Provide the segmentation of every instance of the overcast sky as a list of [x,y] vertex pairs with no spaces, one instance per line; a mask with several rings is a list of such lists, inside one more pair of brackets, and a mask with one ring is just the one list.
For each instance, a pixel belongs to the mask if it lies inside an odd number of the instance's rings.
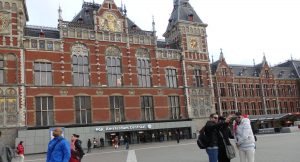
[[[300,60],[300,23],[299,19],[300,11],[300,0],[188,0],[204,23],[208,24],[207,30],[208,40],[209,54],[214,57],[215,62],[219,57],[221,47],[228,64],[242,64],[253,65],[253,58],[256,64],[261,63],[264,52],[268,61],[272,66],[292,58]],[[167,27],[168,20],[173,8],[173,0],[123,0],[123,4],[126,5],[128,17],[144,30],[152,30],[152,16],[154,16],[156,24],[157,36],[161,38]],[[57,21],[58,15],[57,10],[59,5],[61,6],[64,21],[70,21],[79,12],[82,6],[83,0],[26,0],[29,16],[29,22],[26,24],[53,27],[57,27]],[[116,5],[121,7],[121,0],[115,0]],[[102,4],[103,0],[94,0],[94,2]],[[86,0],[86,2],[93,2],[93,0]]]

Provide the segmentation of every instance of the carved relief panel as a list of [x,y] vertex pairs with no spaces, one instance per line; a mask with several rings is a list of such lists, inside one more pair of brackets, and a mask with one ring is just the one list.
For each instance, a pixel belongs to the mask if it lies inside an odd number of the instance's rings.
[[190,117],[194,118],[205,117],[209,116],[211,113],[211,107],[212,109],[211,100],[211,94],[209,89],[189,89],[190,100],[191,112]]
[[10,14],[6,12],[0,12],[0,34],[10,34]]
[[103,14],[103,16],[98,18],[99,25],[99,29],[101,30],[113,32],[122,32],[123,24],[122,26],[122,21],[116,17],[113,13],[107,12]]

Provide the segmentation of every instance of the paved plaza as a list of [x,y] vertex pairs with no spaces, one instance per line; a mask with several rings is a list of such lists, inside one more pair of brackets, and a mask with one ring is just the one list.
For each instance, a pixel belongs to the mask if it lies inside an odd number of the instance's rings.
[[[194,140],[181,140],[179,144],[176,143],[176,141],[156,143],[143,144],[135,145],[131,145],[129,150],[125,150],[123,146],[116,150],[111,148],[112,147],[107,147],[101,150],[99,149],[93,149],[92,153],[86,154],[81,162],[208,162],[208,158],[205,150],[199,150]],[[300,156],[299,157],[300,143],[300,131],[295,133],[279,134],[259,135],[257,145],[255,162],[299,162]],[[25,162],[45,162],[45,154],[40,154],[38,155],[28,155],[24,158],[26,158]],[[239,162],[239,157],[237,157],[230,162]]]

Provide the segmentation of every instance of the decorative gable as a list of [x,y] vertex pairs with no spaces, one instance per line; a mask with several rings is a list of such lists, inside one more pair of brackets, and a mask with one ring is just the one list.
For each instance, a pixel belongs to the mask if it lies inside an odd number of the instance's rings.
[[105,0],[99,9],[96,15],[96,18],[97,30],[112,32],[123,32],[124,24],[125,21],[124,20],[123,14],[122,14],[120,9],[118,8],[113,0]]

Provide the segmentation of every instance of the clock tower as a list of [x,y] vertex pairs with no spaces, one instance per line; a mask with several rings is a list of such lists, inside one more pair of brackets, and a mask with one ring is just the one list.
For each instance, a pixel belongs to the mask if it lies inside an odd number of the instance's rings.
[[206,30],[207,24],[203,23],[203,22],[197,14],[192,6],[189,2],[189,0],[174,0],[173,5],[174,7],[171,15],[169,19],[169,23],[166,31],[164,35],[166,42],[171,44],[175,44],[180,47],[181,51],[181,60],[184,78],[185,95],[187,104],[186,104],[189,116],[189,118],[196,120],[203,120],[207,118],[211,113],[215,112],[213,104],[213,98],[210,69],[210,64],[208,51],[207,44],[207,39]]

